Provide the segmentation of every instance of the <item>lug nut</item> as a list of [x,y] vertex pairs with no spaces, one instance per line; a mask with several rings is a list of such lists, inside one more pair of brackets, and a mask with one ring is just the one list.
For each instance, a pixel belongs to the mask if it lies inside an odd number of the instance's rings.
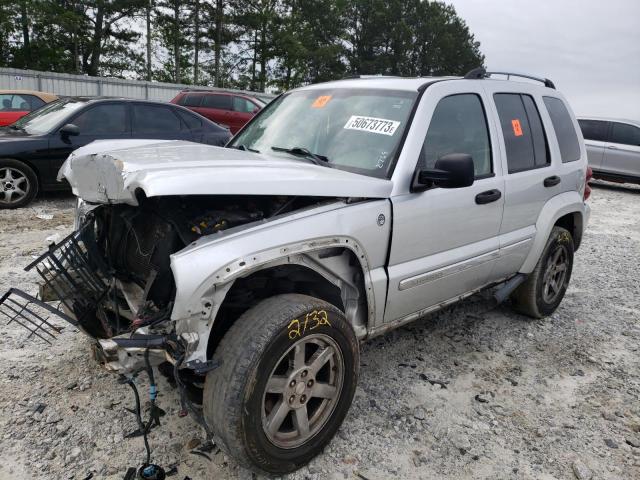
[[290,395],[289,402],[290,404],[294,403],[295,399],[295,397],[293,394],[291,397]]
[[291,380],[291,383],[290,381],[289,385],[292,389],[296,384],[296,380],[294,379],[295,380]]
[[314,382],[311,378],[307,383],[307,387],[310,388],[313,386]]
[[306,395],[302,395],[300,398],[300,403],[305,403],[306,401]]
[[308,372],[309,371],[305,370],[301,373],[301,377],[303,377],[303,378],[307,376]]

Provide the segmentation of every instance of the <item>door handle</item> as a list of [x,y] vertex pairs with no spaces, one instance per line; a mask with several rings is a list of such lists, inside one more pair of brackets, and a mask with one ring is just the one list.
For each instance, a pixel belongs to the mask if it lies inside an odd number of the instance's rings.
[[618,147],[613,145],[610,145],[606,147],[609,149],[616,150],[618,149]]
[[487,204],[496,201],[501,198],[501,193],[498,189],[493,189],[477,194],[475,200],[476,204]]
[[558,176],[549,176],[551,177],[547,177],[544,181],[544,186],[548,188],[548,187],[552,187],[557,185],[561,182],[561,178]]

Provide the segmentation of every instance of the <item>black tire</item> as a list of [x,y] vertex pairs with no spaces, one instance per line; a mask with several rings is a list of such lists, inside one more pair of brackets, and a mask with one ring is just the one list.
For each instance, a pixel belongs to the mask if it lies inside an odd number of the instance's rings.
[[[37,194],[39,186],[37,177],[34,171],[27,165],[20,161],[12,159],[0,159],[0,209],[11,209],[23,207],[30,203]],[[15,196],[18,191],[25,192],[19,198]],[[20,183],[16,182],[20,179]]]
[[[526,281],[517,288],[511,296],[514,307],[517,311],[533,318],[541,318],[552,314],[561,302],[566,292],[572,272],[574,253],[574,241],[568,230],[558,226],[554,226],[541,256],[534,270],[528,277]],[[564,263],[565,267],[564,274],[559,278],[560,273],[553,268],[556,263],[554,259],[556,255],[564,256]],[[557,290],[547,288],[549,284],[546,280],[545,274],[557,279],[556,285]],[[552,291],[553,295],[546,293]]]
[[[341,311],[326,302],[308,296],[296,294],[283,294],[264,300],[241,316],[224,336],[216,350],[213,358],[222,362],[221,366],[206,375],[203,403],[205,418],[219,446],[243,466],[266,474],[284,474],[298,469],[320,453],[339,428],[351,404],[356,387],[359,367],[359,348],[355,334]],[[342,362],[341,386],[335,390],[336,399],[321,400],[328,415],[322,423],[308,423],[307,427],[313,435],[298,446],[286,448],[274,444],[267,434],[267,426],[262,424],[270,417],[265,412],[267,393],[267,382],[275,376],[277,366],[289,361],[286,374],[280,376],[286,389],[292,386],[287,375],[294,375],[296,364],[284,354],[301,344],[303,349],[311,354],[304,367],[320,357],[321,347],[314,354],[312,342],[322,338],[333,343],[340,355],[331,356],[332,362],[341,356]],[[305,438],[296,426],[297,410],[291,409],[281,424],[285,425],[290,419],[295,432],[300,432],[300,439]],[[307,327],[303,328],[303,319],[325,311],[324,322],[310,321]],[[285,403],[285,395],[290,403],[294,396],[287,393],[282,395],[271,411]],[[317,387],[323,384],[313,373],[307,378],[299,381],[306,388],[312,375]],[[304,405],[305,416],[312,410],[312,393],[310,389],[308,403]],[[337,364],[326,362],[329,371],[337,371]],[[302,395],[294,401],[305,402]]]

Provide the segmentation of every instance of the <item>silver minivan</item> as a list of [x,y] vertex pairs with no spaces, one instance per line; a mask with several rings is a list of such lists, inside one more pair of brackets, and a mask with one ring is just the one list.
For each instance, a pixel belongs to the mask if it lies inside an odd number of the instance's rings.
[[592,118],[580,118],[578,121],[583,134],[588,155],[588,162],[592,169],[594,177],[612,181],[640,183],[640,121],[616,119]]

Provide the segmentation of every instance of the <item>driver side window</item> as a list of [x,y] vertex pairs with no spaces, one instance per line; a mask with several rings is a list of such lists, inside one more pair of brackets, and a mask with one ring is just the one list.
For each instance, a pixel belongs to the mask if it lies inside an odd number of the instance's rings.
[[420,169],[432,169],[439,158],[447,154],[458,153],[468,154],[472,156],[476,178],[490,176],[492,172],[491,149],[485,112],[480,97],[475,94],[457,94],[443,98],[437,105],[431,120],[420,155]]

